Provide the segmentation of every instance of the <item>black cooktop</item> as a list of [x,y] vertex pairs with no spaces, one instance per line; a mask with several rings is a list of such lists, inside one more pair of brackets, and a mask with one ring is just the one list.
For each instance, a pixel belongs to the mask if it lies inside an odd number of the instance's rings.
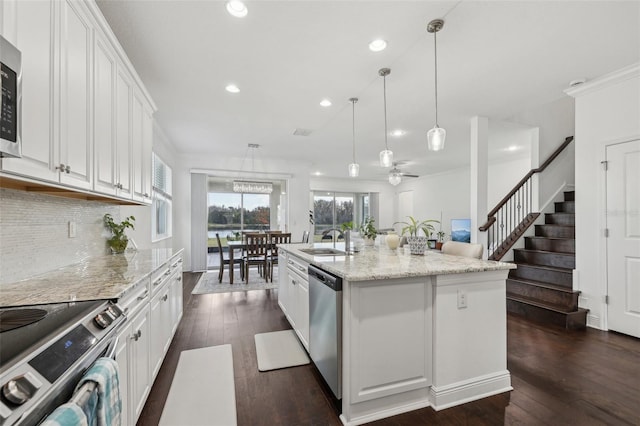
[[84,318],[93,310],[105,301],[84,301],[80,302],[62,303],[28,307],[0,308],[0,368],[0,372],[16,360],[35,350],[60,333],[75,325]]

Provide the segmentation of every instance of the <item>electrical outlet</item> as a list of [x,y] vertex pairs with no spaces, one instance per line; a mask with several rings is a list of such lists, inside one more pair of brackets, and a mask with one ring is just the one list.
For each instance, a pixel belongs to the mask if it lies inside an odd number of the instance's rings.
[[467,307],[467,293],[465,290],[459,289],[457,291],[457,305],[458,309],[468,308]]
[[75,238],[76,236],[76,224],[74,221],[70,221],[68,224],[68,234],[69,238]]

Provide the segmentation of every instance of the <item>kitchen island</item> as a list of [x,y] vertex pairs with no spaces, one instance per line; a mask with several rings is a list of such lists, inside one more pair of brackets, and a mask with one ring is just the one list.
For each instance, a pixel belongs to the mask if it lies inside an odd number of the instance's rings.
[[[383,247],[365,247],[360,253],[316,256],[300,251],[315,245],[290,244],[280,246],[286,262],[297,268],[298,278],[304,265],[312,264],[343,279],[342,296],[342,384],[341,419],[344,424],[355,425],[429,406],[439,410],[511,390],[511,380],[506,365],[506,294],[505,281],[511,264],[444,255],[437,251],[429,251],[423,256],[411,255],[402,248],[393,251]],[[293,298],[284,286],[287,282],[287,269],[281,265],[279,300],[283,297],[285,314],[290,318],[294,300],[301,304],[295,310],[294,328],[308,350],[308,320],[305,316],[304,300],[299,297]]]

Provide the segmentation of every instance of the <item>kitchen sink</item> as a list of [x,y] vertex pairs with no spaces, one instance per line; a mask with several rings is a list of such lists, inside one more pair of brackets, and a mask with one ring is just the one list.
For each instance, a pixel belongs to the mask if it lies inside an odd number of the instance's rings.
[[304,248],[306,249],[299,249],[304,253],[315,256],[343,256],[347,254],[343,251],[332,248]]

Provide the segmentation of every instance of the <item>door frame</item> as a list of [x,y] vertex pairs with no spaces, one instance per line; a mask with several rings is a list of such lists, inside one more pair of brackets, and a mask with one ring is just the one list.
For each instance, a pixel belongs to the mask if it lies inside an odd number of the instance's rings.
[[[603,166],[600,165],[600,172],[598,175],[598,188],[597,186],[599,212],[598,219],[599,234],[598,245],[599,249],[598,256],[598,276],[601,283],[601,294],[600,301],[602,316],[600,319],[601,328],[587,322],[589,326],[609,331],[609,307],[607,301],[607,297],[609,293],[609,284],[608,279],[609,275],[608,266],[609,239],[605,235],[604,230],[608,228],[607,213],[607,173]],[[640,134],[636,134],[629,136],[600,142],[599,150],[601,161],[607,161],[607,148],[612,146],[640,140]],[[576,287],[574,281],[574,289],[580,289]]]

